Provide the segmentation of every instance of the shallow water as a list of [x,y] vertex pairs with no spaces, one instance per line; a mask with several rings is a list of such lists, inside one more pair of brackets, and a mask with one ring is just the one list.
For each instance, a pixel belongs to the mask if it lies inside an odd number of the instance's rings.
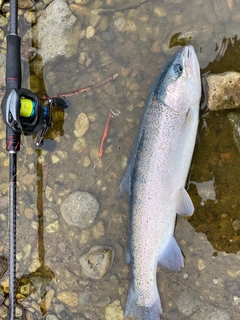
[[[56,314],[59,319],[105,319],[105,307],[116,300],[120,301],[123,311],[130,281],[130,271],[125,262],[128,233],[128,197],[116,199],[117,189],[132,150],[143,108],[154,81],[167,60],[177,49],[176,45],[191,42],[195,48],[202,72],[203,84],[206,74],[239,70],[240,42],[238,38],[240,14],[240,3],[235,0],[224,0],[207,2],[202,0],[188,1],[148,1],[136,9],[105,13],[108,25],[108,30],[112,30],[110,26],[118,17],[124,17],[133,28],[115,34],[112,41],[105,41],[97,27],[93,38],[81,40],[77,57],[52,68],[55,75],[53,84],[45,74],[38,92],[46,91],[49,96],[81,89],[97,83],[118,72],[117,79],[96,89],[69,98],[72,106],[64,113],[60,109],[53,115],[54,126],[47,135],[56,141],[56,148],[52,152],[35,150],[32,136],[22,140],[22,148],[18,155],[18,168],[24,167],[18,173],[18,193],[21,197],[18,201],[17,263],[18,277],[23,282],[40,267],[39,274],[50,280],[55,296],[46,314],[40,295],[28,294],[25,300],[25,308],[33,313],[36,319],[44,319],[48,313]],[[240,217],[239,185],[240,181],[239,169],[240,165],[239,154],[233,138],[232,128],[227,118],[228,111],[208,112],[203,87],[198,137],[188,180],[188,190],[195,207],[194,215],[189,220],[178,220],[176,226],[176,237],[185,256],[185,267],[180,273],[170,273],[164,270],[158,271],[158,280],[163,309],[162,320],[189,319],[238,319],[240,301],[239,265],[240,233],[233,229],[232,222]],[[83,231],[67,225],[60,214],[60,205],[67,195],[77,190],[93,193],[100,203],[100,210],[92,228]],[[111,246],[116,250],[113,266],[101,280],[90,279],[82,274],[78,258],[93,246],[98,244]],[[90,128],[84,136],[86,144],[74,151],[73,146],[77,139],[73,133],[76,116],[83,111],[90,119]],[[0,187],[2,195],[7,195],[8,170],[7,155],[5,151],[5,139],[1,138],[1,155],[3,165],[0,169]],[[6,209],[1,209],[0,224],[1,254],[8,256]],[[111,118],[107,141],[102,158],[98,159],[97,154],[107,117],[110,110],[117,114]],[[80,298],[76,306],[70,306],[61,302],[57,297],[58,293],[65,290],[75,292]],[[109,1],[105,3],[92,1],[86,6],[91,9],[113,7],[125,9],[129,1]],[[83,50],[93,60],[89,67],[79,66],[78,57]],[[29,66],[24,64],[24,86],[28,86]],[[101,221],[104,226],[104,234],[95,230]],[[85,17],[81,27],[86,28],[89,24],[89,19]],[[7,280],[6,274],[1,283],[3,288]],[[53,155],[61,160],[53,164]]]

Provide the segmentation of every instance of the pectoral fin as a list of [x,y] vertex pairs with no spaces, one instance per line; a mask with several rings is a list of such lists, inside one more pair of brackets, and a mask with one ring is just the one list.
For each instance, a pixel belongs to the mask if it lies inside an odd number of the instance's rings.
[[129,248],[128,249],[126,253],[126,263],[129,264],[131,263],[131,256]]
[[192,215],[194,211],[194,207],[191,199],[189,195],[185,189],[186,188],[181,188],[178,195],[176,210],[177,214],[184,216],[190,216]]
[[118,189],[118,193],[117,198],[120,198],[124,192],[127,192],[130,196],[130,190],[131,176],[129,172],[127,171],[129,170],[127,170],[124,175]]
[[184,260],[180,249],[174,237],[172,236],[166,247],[164,251],[159,258],[159,265],[170,270],[171,271],[179,271],[183,266],[184,268]]

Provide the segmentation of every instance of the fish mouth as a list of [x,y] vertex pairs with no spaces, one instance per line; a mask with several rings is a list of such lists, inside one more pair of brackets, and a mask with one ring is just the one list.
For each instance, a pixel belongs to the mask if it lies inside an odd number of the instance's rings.
[[185,64],[185,69],[187,76],[191,76],[189,75],[193,72],[192,67],[191,59],[192,57],[192,53],[193,47],[190,45],[189,45],[185,47],[185,52],[186,50],[184,57],[185,57],[185,61],[184,66]]
[[188,44],[190,45],[188,45],[184,47],[185,51],[183,54],[184,58],[184,63],[186,74],[189,77],[195,74],[196,70],[199,70],[199,64],[196,55],[195,51],[192,45]]
[[194,50],[192,45],[188,45],[186,46],[187,54],[188,59],[190,59],[191,56],[193,51]]

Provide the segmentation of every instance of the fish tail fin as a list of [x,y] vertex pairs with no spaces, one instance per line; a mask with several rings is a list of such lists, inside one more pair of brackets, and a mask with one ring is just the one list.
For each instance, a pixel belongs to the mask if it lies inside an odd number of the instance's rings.
[[127,299],[125,312],[124,316],[124,320],[128,320],[128,317],[134,317],[139,320],[160,320],[160,314],[162,313],[162,309],[159,294],[158,295],[157,299],[153,304],[152,306],[148,307],[144,306],[140,306],[138,305],[136,300],[136,296],[133,290],[133,289],[131,285]]

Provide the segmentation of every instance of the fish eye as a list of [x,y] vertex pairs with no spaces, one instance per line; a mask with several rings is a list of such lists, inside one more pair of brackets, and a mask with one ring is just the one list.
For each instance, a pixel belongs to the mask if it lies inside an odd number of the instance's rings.
[[176,76],[180,77],[183,71],[182,65],[178,63],[177,62],[174,66],[173,64],[173,71],[178,75]]

